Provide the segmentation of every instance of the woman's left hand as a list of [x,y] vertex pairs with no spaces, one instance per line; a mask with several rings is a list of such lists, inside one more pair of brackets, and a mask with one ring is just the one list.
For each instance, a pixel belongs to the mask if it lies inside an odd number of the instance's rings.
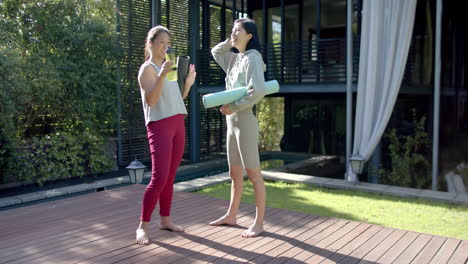
[[187,76],[185,80],[185,85],[187,88],[187,86],[191,87],[194,84],[196,76],[195,66],[194,64],[190,64],[189,69],[189,71]]
[[231,115],[233,113],[230,108],[229,105],[224,105],[220,108],[220,112],[225,115]]
[[190,91],[191,86],[194,84],[196,76],[195,66],[194,64],[190,64],[189,67],[189,71],[186,77],[184,85],[184,91],[182,96],[184,100],[187,97]]

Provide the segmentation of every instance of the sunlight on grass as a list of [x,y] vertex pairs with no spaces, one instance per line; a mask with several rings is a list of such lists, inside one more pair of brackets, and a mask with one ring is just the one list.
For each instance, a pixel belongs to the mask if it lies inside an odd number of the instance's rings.
[[[358,191],[343,190],[322,188],[309,185],[266,181],[267,193],[267,206],[271,207],[303,212],[316,215],[346,219],[374,224],[400,229],[463,239],[468,239],[468,206],[450,204],[420,199],[413,199],[375,194]],[[201,190],[196,193],[228,200],[230,196],[230,183],[224,183]],[[242,202],[254,203],[254,197],[251,182],[245,181]]]

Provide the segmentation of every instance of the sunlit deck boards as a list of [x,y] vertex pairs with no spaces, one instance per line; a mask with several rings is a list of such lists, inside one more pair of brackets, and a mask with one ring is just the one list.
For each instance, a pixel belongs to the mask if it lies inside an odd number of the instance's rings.
[[255,215],[254,206],[249,204],[242,204],[238,220],[239,227],[211,227],[206,223],[224,214],[228,201],[193,194],[180,192],[175,193],[172,213],[174,220],[186,228],[186,233],[179,233],[157,230],[156,225],[159,220],[157,208],[154,215],[153,222],[152,244],[148,246],[139,246],[134,243],[135,229],[138,223],[142,195],[145,185],[133,185],[124,187],[0,212],[0,263],[244,263],[248,261],[253,263],[356,263],[361,261],[369,263],[465,263],[468,255],[468,241],[394,229],[352,221],[318,216],[271,208],[267,209],[266,232],[260,237],[248,239],[241,238],[240,234],[252,221]]

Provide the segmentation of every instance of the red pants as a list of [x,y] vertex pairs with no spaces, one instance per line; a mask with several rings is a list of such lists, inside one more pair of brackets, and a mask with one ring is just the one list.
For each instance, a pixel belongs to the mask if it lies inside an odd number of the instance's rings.
[[183,156],[185,141],[185,130],[184,115],[179,114],[156,121],[150,122],[147,126],[147,132],[152,162],[152,176],[144,194],[140,219],[142,221],[149,222],[158,200],[160,204],[160,216],[169,216],[170,214],[173,191],[173,184],[178,166],[179,166]]

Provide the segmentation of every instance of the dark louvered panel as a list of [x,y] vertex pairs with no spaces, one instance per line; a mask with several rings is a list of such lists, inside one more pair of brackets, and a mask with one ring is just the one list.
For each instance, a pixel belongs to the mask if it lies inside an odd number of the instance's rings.
[[[197,74],[198,84],[203,87],[213,85],[225,85],[225,73],[214,60],[211,54],[211,48],[217,44],[230,36],[233,20],[232,11],[228,10],[222,11],[222,7],[218,5],[210,3],[206,9],[202,9],[201,22],[202,36],[208,36],[209,42],[202,49],[198,50]],[[226,126],[225,117],[219,111],[219,107],[205,109],[200,101],[200,147],[201,155],[205,158],[217,155],[217,154],[226,152],[226,146],[225,142],[226,132]],[[203,27],[203,18],[207,19],[208,26]],[[202,38],[200,43],[206,43]]]
[[225,137],[226,139],[226,125],[225,118],[219,111],[218,107],[206,109],[203,106],[200,99],[200,120],[201,124],[200,139],[200,148],[202,156],[209,156],[220,153],[225,152],[226,150]]
[[222,39],[230,38],[231,33],[233,25],[234,20],[233,19],[233,14],[232,10],[226,10],[225,27],[225,37]]
[[[211,4],[208,10],[204,10],[201,12],[209,12],[209,28],[208,26],[209,34],[209,46],[199,50],[198,63],[199,66],[197,71],[198,83],[202,86],[217,85],[224,84],[225,73],[214,60],[211,54],[211,48],[213,47],[221,41],[223,41],[230,36],[233,22],[232,11],[227,9],[223,14],[221,6]],[[221,15],[225,14],[224,19]],[[220,35],[224,32],[224,35]]]
[[169,29],[171,33],[172,37],[171,42],[174,49],[177,55],[189,55],[189,19],[188,0],[183,1],[169,0],[161,0],[161,24]]
[[[297,41],[273,44],[263,46],[264,54],[264,59],[267,64],[267,68],[266,77],[268,80],[275,79],[282,83],[344,83],[346,80],[346,43],[345,39],[322,39],[318,41]],[[202,85],[223,85],[225,75],[221,68],[214,62],[209,49],[203,49],[199,51],[200,62],[203,66],[199,71],[198,77]],[[357,81],[358,62],[359,56],[356,52],[353,60],[354,80]],[[359,47],[359,42],[355,41],[354,48]]]
[[[175,50],[176,55],[189,55],[189,9],[188,0],[181,1],[177,0],[161,0],[161,8],[160,12],[161,16],[161,24],[167,27],[170,31],[172,36],[171,41],[171,45]],[[189,135],[189,120],[188,116],[185,120],[186,135],[185,140],[186,142],[184,152],[184,159],[188,159],[189,153],[190,140]],[[187,99],[185,102],[187,110],[190,109]]]
[[317,41],[298,41],[274,44],[265,47],[266,58],[268,71],[267,72],[267,79],[276,79],[283,83],[313,83],[336,82],[346,82],[346,43],[344,39],[322,39]]
[[[168,28],[170,30],[172,35],[171,44],[174,48],[177,55],[189,55],[189,19],[188,0],[183,1],[167,0],[168,4],[165,4],[166,8],[169,8],[169,10],[165,10]],[[190,142],[189,133],[189,118],[185,118],[186,136],[185,135],[186,142],[184,152],[184,158],[187,159],[189,154],[189,146]],[[185,100],[186,108],[190,110],[188,100]]]
[[199,63],[200,67],[198,67],[197,72],[197,76],[199,84],[203,86],[212,85],[219,85],[224,84],[225,73],[219,66],[215,61],[211,53],[211,49],[204,49],[198,51],[199,55]]
[[171,23],[169,28],[172,33],[172,46],[174,46],[177,54],[185,55],[189,55],[189,19],[188,0],[184,1],[176,1],[172,0],[170,3],[170,17]]
[[137,77],[139,68],[144,61],[144,44],[147,32],[151,27],[151,0],[141,1],[121,0],[119,3],[121,15],[120,18],[120,44],[122,49],[120,66],[121,72],[121,102],[122,106],[121,117],[121,133],[122,137],[121,154],[121,166],[127,165],[135,158],[145,162],[150,161],[147,139],[140,92]]
[[221,36],[221,29],[222,31],[221,24],[221,7],[213,5],[210,5],[210,15],[209,28],[210,44],[210,48],[217,44],[222,39]]

